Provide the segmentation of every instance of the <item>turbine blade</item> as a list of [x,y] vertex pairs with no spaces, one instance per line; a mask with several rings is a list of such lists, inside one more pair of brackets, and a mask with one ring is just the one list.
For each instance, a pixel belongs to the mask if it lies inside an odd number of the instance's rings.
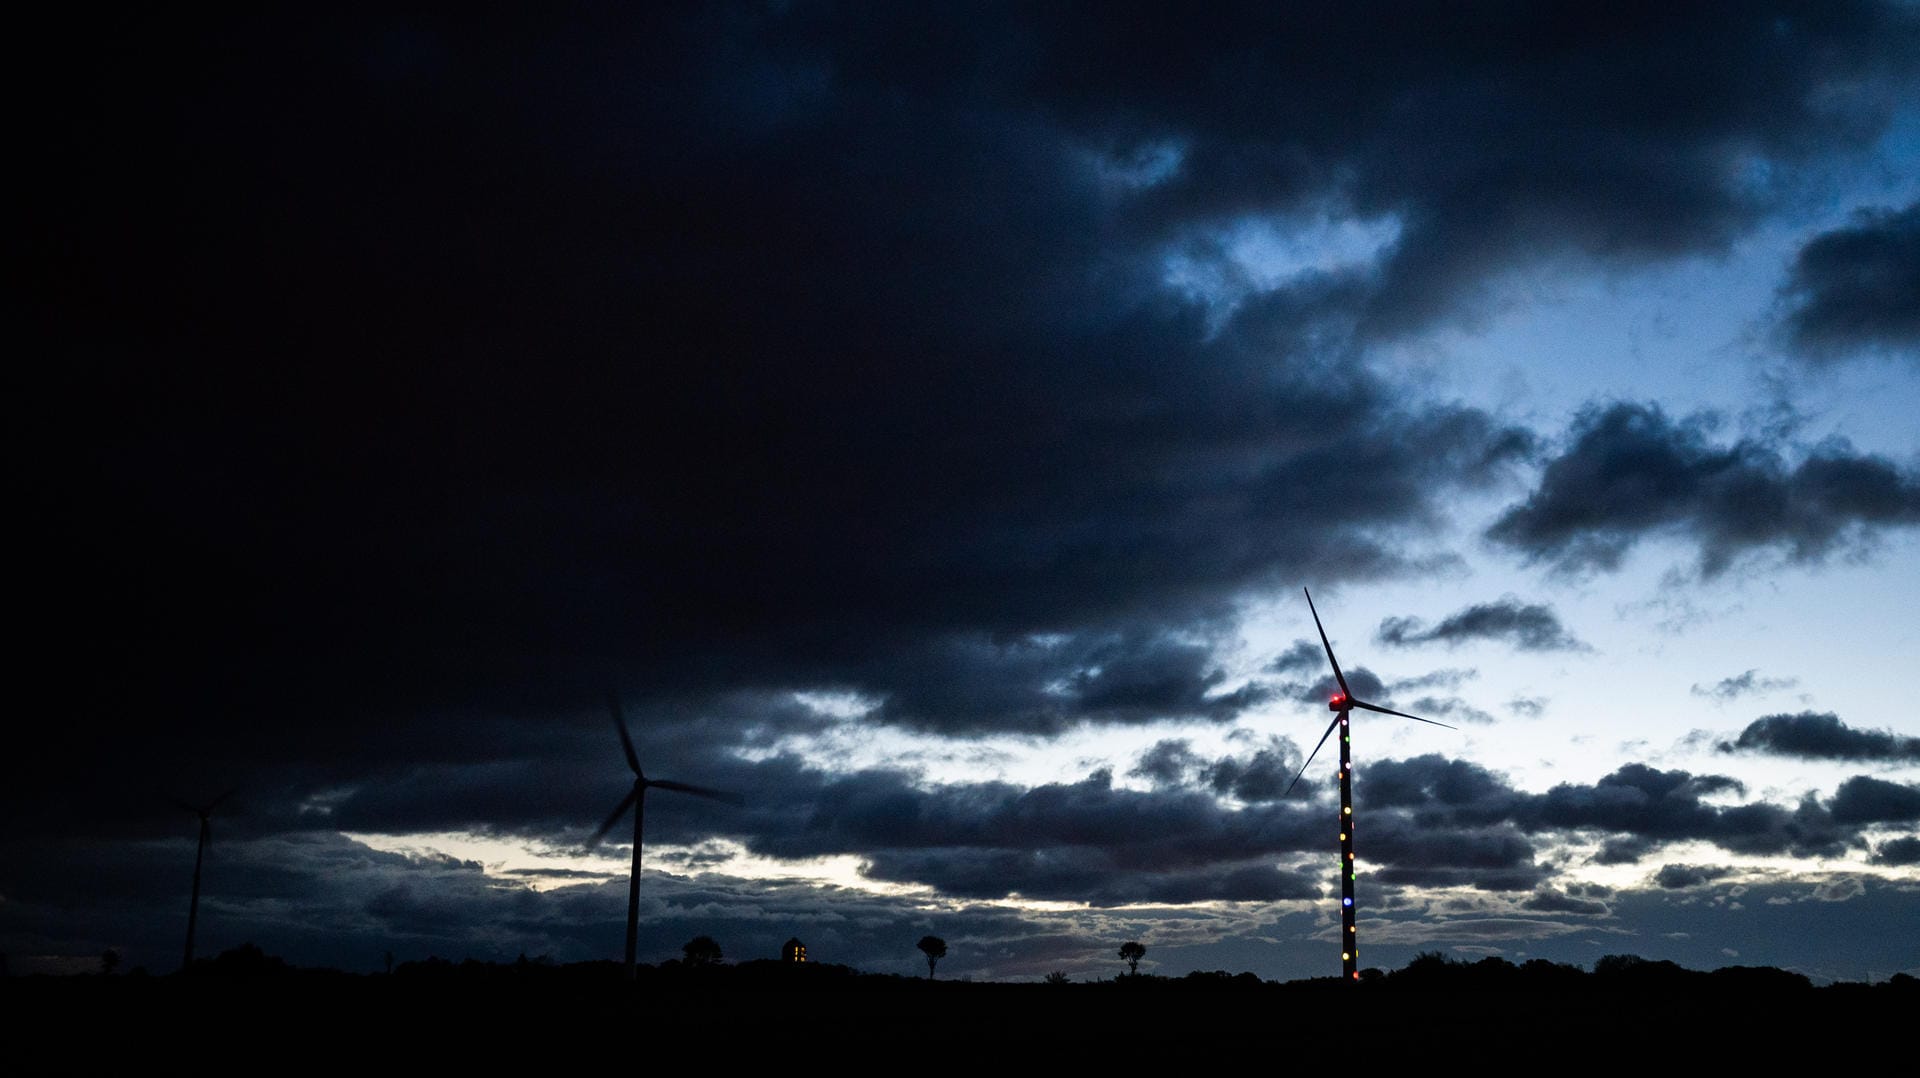
[[1336,716],[1327,729],[1313,751],[1309,755],[1283,795],[1283,799],[1289,795],[1302,776],[1304,772],[1339,722],[1341,716]]
[[232,788],[221,794],[212,801],[208,803],[203,811],[211,813],[213,809],[217,807],[238,792],[238,788]]
[[643,787],[637,782],[630,791],[593,834],[586,844],[589,849],[597,845],[614,826],[619,823],[641,794]]
[[650,787],[678,791],[739,806],[745,805],[744,798],[732,792],[696,786],[669,780],[647,780],[646,784]]
[[619,733],[625,757],[631,769],[636,776],[642,776],[642,770],[633,744],[630,738],[617,695],[610,693],[608,698],[611,711]]
[[1457,729],[1457,727],[1382,707],[1365,702],[1349,698],[1349,702],[1355,707],[1371,711],[1410,719],[1449,729]]
[[1323,627],[1311,600],[1310,591],[1303,587],[1305,593],[1327,656],[1333,669],[1341,689],[1342,694],[1350,699],[1352,695],[1332,651]]

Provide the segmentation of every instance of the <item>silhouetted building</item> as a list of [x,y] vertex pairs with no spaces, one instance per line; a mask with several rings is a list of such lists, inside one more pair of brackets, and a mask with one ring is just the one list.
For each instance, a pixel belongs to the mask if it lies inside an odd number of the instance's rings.
[[803,963],[807,961],[805,945],[796,938],[790,938],[782,947],[781,958],[783,962],[798,963]]

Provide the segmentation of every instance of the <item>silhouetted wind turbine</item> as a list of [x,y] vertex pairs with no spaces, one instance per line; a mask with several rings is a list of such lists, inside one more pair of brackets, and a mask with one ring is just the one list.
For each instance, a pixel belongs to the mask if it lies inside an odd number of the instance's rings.
[[189,970],[194,956],[197,923],[197,910],[201,886],[202,871],[205,853],[210,841],[210,816],[214,808],[232,796],[235,790],[229,790],[203,806],[195,806],[183,801],[175,800],[174,804],[197,815],[199,819],[198,839],[182,968],[183,972]]
[[638,890],[641,871],[644,798],[647,790],[653,788],[678,791],[739,806],[744,803],[740,796],[732,793],[668,780],[650,779],[645,776],[627,729],[617,697],[609,696],[609,703],[620,737],[626,760],[635,777],[632,789],[610,814],[587,843],[589,848],[595,845],[615,826],[630,807],[634,809],[634,832],[624,959],[626,974],[630,979],[634,976],[637,944]]
[[1341,690],[1328,703],[1335,717],[1283,796],[1290,794],[1307,767],[1336,727],[1341,728],[1339,781],[1341,806],[1340,829],[1342,900],[1342,976],[1345,981],[1359,979],[1355,900],[1356,870],[1353,837],[1352,771],[1349,726],[1350,711],[1356,708],[1405,718],[1451,729],[1455,727],[1375,705],[1353,697],[1341,671],[1313,605],[1309,591],[1303,588],[1330,663]]

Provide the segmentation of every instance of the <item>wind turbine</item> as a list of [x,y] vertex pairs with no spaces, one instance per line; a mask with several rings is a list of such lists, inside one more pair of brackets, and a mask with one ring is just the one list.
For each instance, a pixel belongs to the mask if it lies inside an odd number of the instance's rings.
[[1350,711],[1356,708],[1405,718],[1451,729],[1456,727],[1385,708],[1357,699],[1351,694],[1311,600],[1310,590],[1303,588],[1324,648],[1340,688],[1328,703],[1335,717],[1283,796],[1290,794],[1307,767],[1336,727],[1341,729],[1339,780],[1341,809],[1339,825],[1342,902],[1342,980],[1359,980],[1355,898],[1356,871],[1353,835],[1352,771],[1349,726]]
[[630,807],[634,809],[634,832],[624,959],[627,978],[634,978],[636,957],[639,883],[641,871],[644,798],[647,790],[655,788],[677,791],[736,805],[744,804],[742,797],[732,793],[663,779],[650,779],[645,776],[627,729],[617,697],[609,695],[609,705],[619,733],[626,761],[635,776],[633,787],[588,841],[587,846],[592,848],[617,824]]
[[197,910],[201,886],[202,871],[205,853],[210,841],[210,816],[214,808],[232,796],[235,790],[229,790],[202,806],[197,806],[175,799],[174,804],[197,815],[199,819],[198,839],[182,968],[183,972],[190,970],[194,955],[197,924]]

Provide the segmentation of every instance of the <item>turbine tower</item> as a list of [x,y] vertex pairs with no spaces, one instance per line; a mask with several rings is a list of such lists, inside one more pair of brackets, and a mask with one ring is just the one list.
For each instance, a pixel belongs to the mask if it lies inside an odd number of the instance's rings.
[[1339,827],[1342,904],[1341,956],[1343,980],[1357,981],[1359,977],[1356,919],[1355,887],[1357,876],[1354,848],[1354,824],[1349,713],[1356,708],[1405,718],[1451,729],[1455,727],[1375,705],[1358,699],[1351,694],[1311,600],[1310,590],[1303,588],[1325,651],[1339,686],[1339,691],[1328,703],[1335,717],[1287,790],[1289,795],[1307,767],[1336,727],[1341,730],[1339,771],[1340,807]]
[[234,790],[229,790],[201,807],[177,800],[173,802],[179,807],[197,815],[199,819],[198,838],[182,967],[183,972],[189,971],[194,957],[197,922],[197,910],[201,887],[201,879],[205,853],[210,841],[210,816],[213,809],[233,795]]
[[587,846],[592,848],[615,826],[630,807],[634,809],[634,832],[624,959],[626,975],[631,980],[635,975],[639,884],[641,869],[645,793],[651,788],[678,791],[739,806],[744,803],[742,798],[732,793],[668,780],[650,779],[645,776],[627,729],[617,697],[609,695],[609,705],[619,733],[626,761],[634,775],[633,787],[588,841]]

